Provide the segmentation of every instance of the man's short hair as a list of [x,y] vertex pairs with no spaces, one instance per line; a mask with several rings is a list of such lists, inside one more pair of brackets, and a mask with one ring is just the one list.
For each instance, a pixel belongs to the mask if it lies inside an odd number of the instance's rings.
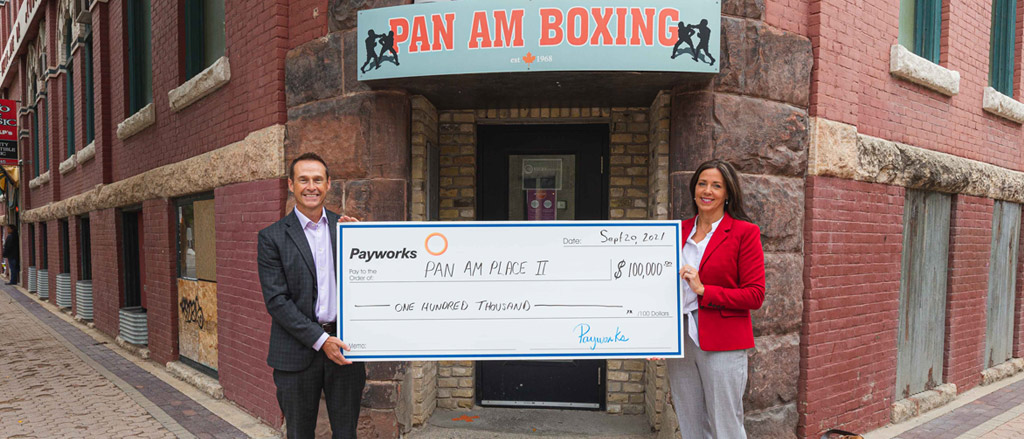
[[296,164],[301,161],[319,161],[324,167],[326,176],[329,180],[330,176],[329,173],[329,169],[326,163],[318,154],[311,152],[306,152],[297,157],[292,161],[288,172],[288,176],[289,180],[294,180],[294,169]]

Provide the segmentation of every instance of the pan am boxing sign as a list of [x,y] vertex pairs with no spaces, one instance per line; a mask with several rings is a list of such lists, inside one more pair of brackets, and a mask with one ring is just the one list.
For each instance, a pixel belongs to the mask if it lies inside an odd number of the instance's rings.
[[565,0],[464,0],[460,1],[408,5],[359,11],[358,20],[359,80],[458,74],[546,71],[637,71],[717,73],[720,42],[721,7],[718,0],[573,1]]

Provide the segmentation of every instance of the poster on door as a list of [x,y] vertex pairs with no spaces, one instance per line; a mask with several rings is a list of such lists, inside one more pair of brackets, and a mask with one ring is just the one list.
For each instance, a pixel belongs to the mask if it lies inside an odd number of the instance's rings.
[[557,220],[557,191],[550,189],[536,190],[538,189],[531,189],[526,191],[527,215],[527,220],[531,221],[546,220]]

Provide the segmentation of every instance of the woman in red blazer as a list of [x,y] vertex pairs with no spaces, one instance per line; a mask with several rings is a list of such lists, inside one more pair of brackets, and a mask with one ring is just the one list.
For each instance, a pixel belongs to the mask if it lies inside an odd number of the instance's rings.
[[765,292],[764,256],[758,226],[752,223],[743,208],[743,196],[738,173],[727,161],[713,160],[700,165],[691,179],[690,186],[696,217],[683,221],[682,264],[680,275],[684,281],[681,304],[687,330],[684,352],[685,358],[668,360],[669,380],[682,438],[745,438],[742,401],[747,379],[747,349],[755,347],[750,312],[761,307]]

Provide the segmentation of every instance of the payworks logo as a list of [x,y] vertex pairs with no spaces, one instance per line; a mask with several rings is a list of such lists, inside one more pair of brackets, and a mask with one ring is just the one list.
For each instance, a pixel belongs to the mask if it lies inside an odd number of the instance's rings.
[[404,248],[400,250],[364,250],[357,248],[353,248],[350,253],[350,259],[359,259],[365,262],[369,262],[375,259],[413,259],[417,258],[417,251]]

